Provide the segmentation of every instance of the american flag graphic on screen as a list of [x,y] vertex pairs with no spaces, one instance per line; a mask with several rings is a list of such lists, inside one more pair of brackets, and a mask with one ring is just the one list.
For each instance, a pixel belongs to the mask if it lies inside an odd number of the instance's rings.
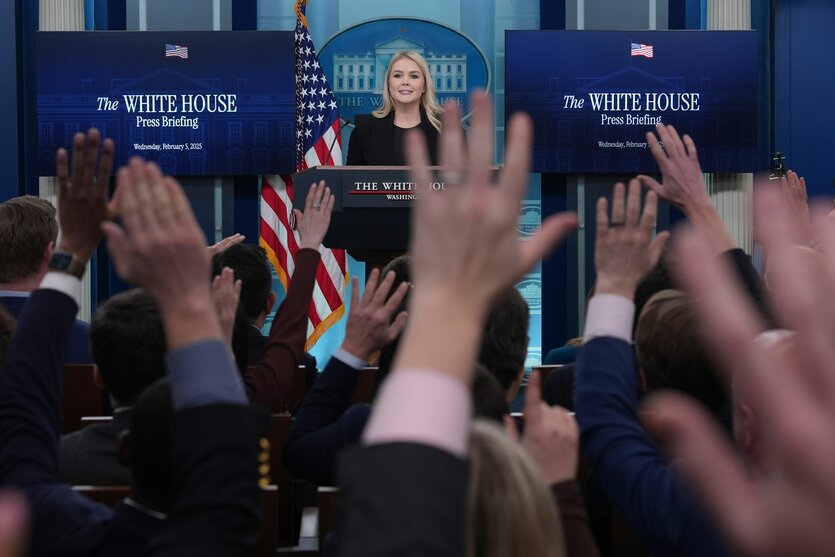
[[644,44],[635,43],[631,43],[631,56],[642,56],[648,58],[653,58],[653,46]]
[[188,47],[179,45],[169,44],[165,44],[165,57],[178,57],[184,59],[188,59]]
[[[336,101],[321,67],[309,33],[305,13],[307,0],[299,0],[296,4],[297,23],[295,33],[296,170],[300,171],[315,166],[342,165],[342,158],[339,114]],[[274,266],[279,279],[286,290],[294,268],[294,257],[299,248],[299,235],[290,225],[293,206],[293,183],[290,175],[273,175],[261,177],[260,242]],[[309,311],[307,348],[312,347],[325,331],[345,313],[344,293],[348,278],[345,250],[323,248],[321,263],[317,270],[314,292]]]

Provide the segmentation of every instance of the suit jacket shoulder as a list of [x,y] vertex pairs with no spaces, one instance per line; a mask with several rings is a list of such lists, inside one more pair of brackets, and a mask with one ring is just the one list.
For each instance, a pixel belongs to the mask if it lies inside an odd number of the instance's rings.
[[[90,352],[89,339],[89,323],[76,319],[74,322],[70,335],[69,346],[65,362],[71,364],[85,364],[94,363]],[[0,296],[0,303],[11,315],[17,319],[20,315],[29,297]]]
[[148,556],[165,557],[184,556],[219,557],[252,556],[257,545],[261,513],[259,457],[265,449],[263,445],[268,428],[268,415],[257,407],[228,404],[216,404],[185,409],[175,412],[172,425],[174,476],[177,493],[171,513],[149,544],[144,554]]
[[128,409],[117,413],[112,422],[91,425],[62,437],[60,446],[59,459],[61,480],[73,485],[97,485],[102,486],[129,485],[131,481],[131,473],[129,468],[120,462],[118,454],[118,438],[121,432],[129,427],[130,414]]
[[661,555],[727,555],[727,549],[714,525],[639,421],[637,412],[638,396],[638,378],[633,347],[625,341],[609,337],[598,337],[585,344],[577,354],[575,403],[581,434],[581,447],[596,481],[651,553]]
[[437,557],[459,557],[464,554],[464,541],[468,467],[467,462],[439,449],[412,443],[391,443],[360,448],[346,453],[340,463],[339,477],[345,503],[345,519],[340,537],[343,556],[381,557],[386,556],[413,557],[429,555]]
[[306,396],[292,426],[284,451],[284,464],[296,476],[319,485],[334,485],[337,458],[343,449],[358,441],[367,421],[370,411],[369,405],[358,405],[347,412],[359,377],[360,372],[336,358],[332,357],[312,389]]

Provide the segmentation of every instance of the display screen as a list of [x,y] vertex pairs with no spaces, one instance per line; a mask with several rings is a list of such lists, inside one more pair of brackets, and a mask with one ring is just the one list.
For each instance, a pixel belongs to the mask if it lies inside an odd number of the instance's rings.
[[755,31],[507,31],[506,36],[505,117],[517,111],[527,111],[535,123],[533,166],[535,172],[572,173],[618,173],[657,172],[658,168],[647,146],[646,133],[658,124],[674,125],[681,134],[689,134],[695,141],[704,172],[754,172],[757,142],[757,64]]
[[94,126],[116,142],[116,164],[123,164],[134,154],[157,162],[166,173],[176,175],[211,175],[295,172],[295,114],[293,33],[288,31],[178,32],[39,32],[37,39],[37,96],[39,139],[39,174],[55,175],[55,150],[60,147],[70,148],[74,134]]

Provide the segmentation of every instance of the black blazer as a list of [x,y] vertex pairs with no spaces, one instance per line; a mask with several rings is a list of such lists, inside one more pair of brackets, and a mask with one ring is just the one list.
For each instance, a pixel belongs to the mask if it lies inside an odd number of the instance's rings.
[[[403,144],[396,145],[395,138],[394,111],[391,111],[385,118],[378,118],[370,114],[357,115],[355,121],[355,128],[350,137],[347,161],[346,165],[369,166],[388,166],[397,165],[403,158]],[[421,108],[421,122],[418,127],[424,133],[429,151],[431,164],[437,164],[437,149],[439,133],[431,124],[425,113]]]

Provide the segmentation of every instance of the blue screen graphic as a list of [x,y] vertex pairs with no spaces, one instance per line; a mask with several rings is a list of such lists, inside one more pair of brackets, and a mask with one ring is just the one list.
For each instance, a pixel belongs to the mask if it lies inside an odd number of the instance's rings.
[[37,40],[38,75],[37,90],[39,134],[39,174],[55,175],[54,158],[57,147],[71,148],[73,134],[93,126],[116,142],[116,164],[123,164],[134,154],[157,162],[166,173],[176,175],[224,175],[295,172],[295,113],[293,32],[230,32],[41,32]]
[[675,125],[680,134],[689,134],[695,141],[704,172],[755,172],[757,115],[756,31],[508,31],[506,35],[506,116],[521,110],[531,114],[535,127],[533,168],[537,172],[572,173],[617,173],[658,172],[658,168],[648,148],[645,135],[658,123]]

